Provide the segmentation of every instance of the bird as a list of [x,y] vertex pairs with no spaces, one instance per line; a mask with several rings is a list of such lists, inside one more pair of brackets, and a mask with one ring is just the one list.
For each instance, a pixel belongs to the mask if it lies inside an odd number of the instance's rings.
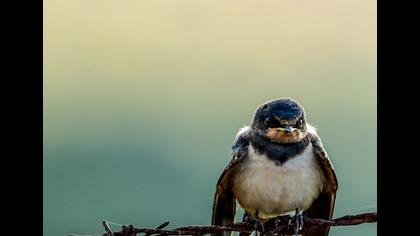
[[[225,226],[234,223],[238,204],[244,210],[243,222],[254,223],[256,232],[264,232],[264,223],[274,218],[288,214],[296,223],[295,235],[297,235],[303,224],[303,216],[321,219],[332,219],[338,185],[336,174],[331,161],[314,127],[307,122],[304,107],[294,99],[285,97],[270,100],[257,107],[250,125],[241,128],[235,137],[232,149],[231,159],[222,172],[217,182],[213,200],[212,215],[212,225]],[[309,234],[313,236],[327,236],[329,232],[329,227],[315,229]],[[216,236],[231,235],[231,232],[212,234]],[[249,235],[249,233],[242,233],[239,235]]]

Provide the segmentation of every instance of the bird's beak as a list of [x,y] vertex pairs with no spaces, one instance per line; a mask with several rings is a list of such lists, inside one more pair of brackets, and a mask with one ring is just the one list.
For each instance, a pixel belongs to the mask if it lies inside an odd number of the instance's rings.
[[291,126],[285,126],[283,130],[288,133],[292,133],[294,130],[295,129]]
[[277,129],[286,133],[291,133],[297,128],[293,128],[292,126],[287,126],[278,128]]

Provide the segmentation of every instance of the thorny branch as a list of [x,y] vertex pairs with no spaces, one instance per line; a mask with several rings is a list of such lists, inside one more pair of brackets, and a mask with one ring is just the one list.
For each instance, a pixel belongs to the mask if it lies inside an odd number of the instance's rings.
[[[219,232],[251,232],[255,229],[251,224],[245,223],[236,223],[225,227],[219,226],[201,226],[197,225],[180,227],[173,229],[162,229],[170,223],[166,222],[155,228],[137,228],[132,225],[122,227],[121,231],[117,232],[112,232],[108,225],[107,220],[102,222],[106,232],[102,236],[135,236],[141,233],[145,234],[146,236],[155,235],[196,235],[213,234]],[[303,221],[303,226],[299,233],[303,234],[313,232],[323,227],[332,226],[341,226],[356,225],[366,223],[372,223],[377,222],[377,213],[366,213],[362,214],[345,216],[331,220],[315,219],[309,218],[304,216]],[[264,235],[268,236],[279,235],[294,235],[294,223],[289,223],[290,216],[281,216],[271,220],[264,225],[265,231]]]

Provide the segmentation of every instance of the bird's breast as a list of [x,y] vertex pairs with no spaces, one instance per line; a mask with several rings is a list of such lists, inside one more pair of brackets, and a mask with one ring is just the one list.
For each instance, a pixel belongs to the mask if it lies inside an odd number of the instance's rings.
[[267,220],[273,217],[291,212],[297,208],[302,211],[307,209],[317,197],[322,188],[324,181],[324,176],[316,161],[311,144],[300,154],[290,159],[281,165],[276,165],[273,160],[269,159],[267,156],[258,154],[250,143],[248,150],[248,159],[242,164],[235,177],[233,188],[234,193],[241,207],[255,217],[255,213],[258,208],[258,216],[263,220]]

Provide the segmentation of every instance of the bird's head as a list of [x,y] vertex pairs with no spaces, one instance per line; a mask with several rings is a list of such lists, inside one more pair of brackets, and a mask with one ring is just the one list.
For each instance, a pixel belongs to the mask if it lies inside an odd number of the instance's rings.
[[281,98],[268,101],[257,108],[251,126],[251,128],[272,142],[281,143],[294,143],[299,141],[305,137],[308,129],[305,117],[305,112],[302,106],[295,100],[288,98]]

